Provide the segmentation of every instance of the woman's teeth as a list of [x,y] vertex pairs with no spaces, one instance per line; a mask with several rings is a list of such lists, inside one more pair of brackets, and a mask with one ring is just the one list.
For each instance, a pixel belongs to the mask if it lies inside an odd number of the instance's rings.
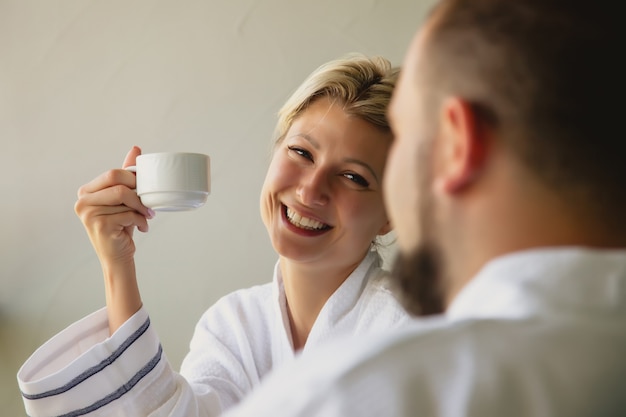
[[303,229],[310,230],[321,230],[327,228],[328,226],[316,220],[304,217],[292,211],[288,206],[286,212],[287,217],[291,224]]

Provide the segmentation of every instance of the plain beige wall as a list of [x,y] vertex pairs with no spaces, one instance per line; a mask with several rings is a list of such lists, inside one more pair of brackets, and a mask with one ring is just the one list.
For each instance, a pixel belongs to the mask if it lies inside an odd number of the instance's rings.
[[207,205],[194,213],[158,213],[148,234],[136,233],[138,271],[144,302],[161,337],[164,348],[175,368],[180,364],[197,319],[217,298],[234,289],[269,281],[276,258],[258,214],[259,192],[267,165],[276,111],[294,88],[318,65],[352,51],[383,55],[398,65],[431,0],[404,0],[241,0],[223,1],[170,0],[158,1],[136,0],[0,0],[0,235],[0,415],[24,416],[15,376],[20,365],[40,344],[75,320],[103,306],[104,298],[99,264],[73,208],[78,187],[105,170],[120,165],[127,150],[137,143],[147,152],[172,150],[210,153],[212,160],[213,189]]

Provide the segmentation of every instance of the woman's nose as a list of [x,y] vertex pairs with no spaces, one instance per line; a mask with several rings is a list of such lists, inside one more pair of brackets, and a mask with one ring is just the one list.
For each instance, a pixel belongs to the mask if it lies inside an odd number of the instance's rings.
[[330,187],[328,175],[320,170],[318,170],[309,172],[307,176],[303,176],[296,190],[297,197],[299,198],[301,203],[307,206],[318,206],[327,204],[329,200]]

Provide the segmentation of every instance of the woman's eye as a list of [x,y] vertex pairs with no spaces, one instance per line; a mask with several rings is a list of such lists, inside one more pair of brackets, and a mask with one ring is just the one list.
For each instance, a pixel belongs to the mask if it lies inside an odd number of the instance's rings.
[[362,187],[365,188],[369,187],[369,183],[365,178],[360,175],[352,173],[346,173],[345,172],[344,177]]
[[301,148],[300,148],[293,146],[288,146],[288,149],[293,152],[294,152],[300,156],[307,159],[311,161],[313,160],[311,153]]

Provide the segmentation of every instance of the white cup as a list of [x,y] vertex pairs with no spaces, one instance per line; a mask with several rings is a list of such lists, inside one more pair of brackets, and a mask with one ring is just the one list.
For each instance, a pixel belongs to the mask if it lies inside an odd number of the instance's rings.
[[208,155],[196,153],[166,152],[143,154],[137,157],[135,166],[127,167],[129,171],[136,172],[136,192],[145,206],[157,211],[183,211],[196,209],[204,205],[210,192],[210,159]]

